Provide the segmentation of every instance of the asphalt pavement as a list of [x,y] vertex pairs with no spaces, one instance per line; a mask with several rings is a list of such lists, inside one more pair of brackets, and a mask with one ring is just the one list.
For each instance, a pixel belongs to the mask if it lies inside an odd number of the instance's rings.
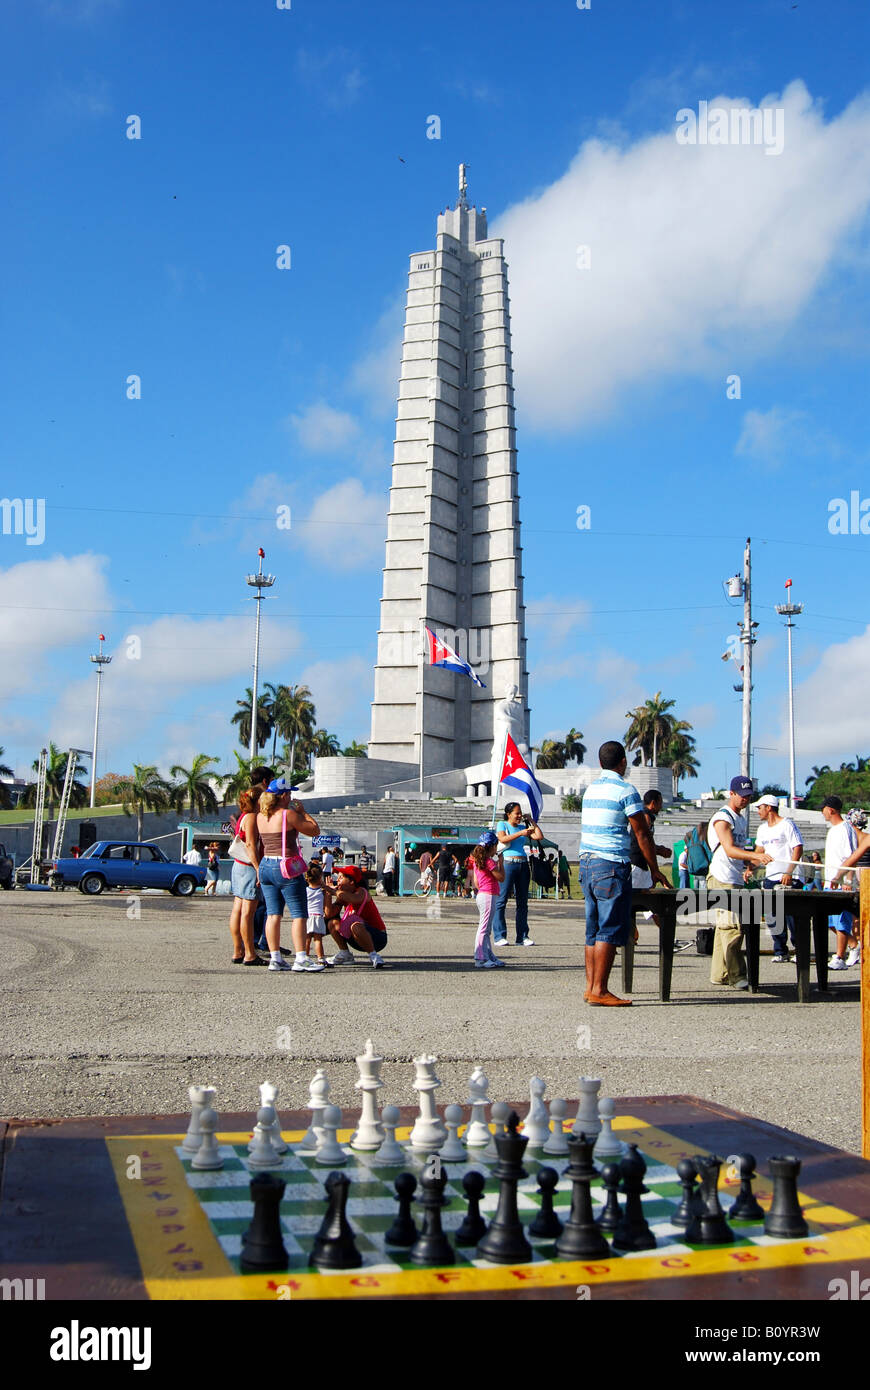
[[[438,1057],[439,1103],[465,1102],[471,1068],[484,1065],[493,1099],[527,1100],[531,1075],[545,1078],[549,1097],[577,1098],[580,1075],[601,1076],[605,1096],[694,1094],[856,1153],[860,1151],[860,1072],[858,971],[831,976],[830,994],[803,1006],[794,1001],[794,969],[761,959],[762,994],[755,996],[709,985],[709,959],[690,950],[676,956],[672,1001],[659,1002],[656,928],[642,925],[631,1009],[591,1008],[584,1003],[582,907],[577,903],[533,903],[530,918],[535,946],[505,950],[505,971],[475,971],[471,960],[477,917],[474,901],[378,900],[389,931],[385,970],[374,971],[364,955],[352,966],[306,976],[230,965],[229,899],[182,901],[163,894],[108,893],[100,897],[19,891],[0,895],[2,1067],[0,1117],[34,1118],[179,1112],[187,1108],[187,1088],[193,1081],[216,1085],[218,1110],[256,1112],[258,1082],[277,1081],[283,1108],[302,1108],[315,1066],[327,1067],[333,1101],[344,1107],[359,1106],[354,1059],[370,1036],[385,1060],[380,1103],[413,1104],[413,1057],[425,1051]],[[611,983],[620,991],[619,965]]]

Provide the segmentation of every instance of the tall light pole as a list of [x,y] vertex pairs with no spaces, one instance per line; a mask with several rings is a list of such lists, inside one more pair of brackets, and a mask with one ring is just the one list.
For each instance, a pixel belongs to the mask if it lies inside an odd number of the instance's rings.
[[789,803],[790,809],[794,809],[796,793],[795,766],[795,741],[793,683],[792,630],[795,624],[791,619],[802,612],[802,605],[792,603],[789,591],[792,586],[792,580],[788,579],[785,584],[788,602],[776,606],[777,613],[786,617],[788,638],[788,689],[789,711],[790,769],[790,788]]
[[103,653],[103,643],[106,639],[104,634],[99,634],[100,649],[98,654],[92,654],[89,659],[96,667],[97,682],[92,757],[92,764],[90,790],[90,809],[95,807],[95,790],[97,763],[99,722],[101,697],[101,683],[103,668],[112,662],[112,656]]
[[256,756],[257,746],[256,736],[257,728],[259,650],[260,634],[261,606],[264,596],[262,590],[272,587],[275,582],[275,576],[263,573],[263,562],[265,550],[258,548],[259,568],[257,573],[246,575],[246,583],[257,591],[255,596],[256,606],[256,617],[252,691],[251,722],[249,748],[249,757],[252,764]]

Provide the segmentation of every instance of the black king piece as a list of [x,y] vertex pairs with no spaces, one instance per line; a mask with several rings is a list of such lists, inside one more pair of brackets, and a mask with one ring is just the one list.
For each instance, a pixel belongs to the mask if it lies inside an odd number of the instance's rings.
[[516,1112],[510,1112],[505,1132],[494,1136],[499,1159],[493,1170],[493,1176],[499,1180],[499,1193],[496,1213],[487,1232],[476,1248],[478,1256],[496,1263],[509,1264],[531,1261],[532,1249],[525,1235],[518,1213],[517,1197],[519,1181],[528,1175],[521,1164],[528,1138],[518,1133],[519,1117]]

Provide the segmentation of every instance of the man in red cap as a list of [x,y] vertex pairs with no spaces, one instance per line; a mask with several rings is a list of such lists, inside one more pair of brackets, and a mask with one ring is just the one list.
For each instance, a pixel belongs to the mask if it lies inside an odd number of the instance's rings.
[[327,928],[340,950],[332,957],[332,965],[352,964],[354,959],[352,949],[367,952],[373,968],[382,968],[384,963],[379,953],[387,944],[388,937],[383,920],[365,885],[365,875],[357,865],[346,865],[336,869],[339,884],[330,894],[330,902],[325,914]]

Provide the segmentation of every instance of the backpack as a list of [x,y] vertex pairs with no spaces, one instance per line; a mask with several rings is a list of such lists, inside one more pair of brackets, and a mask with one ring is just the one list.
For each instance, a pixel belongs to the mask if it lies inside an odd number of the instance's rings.
[[697,826],[686,836],[687,862],[688,871],[693,875],[706,876],[712,857],[709,847],[700,841]]

